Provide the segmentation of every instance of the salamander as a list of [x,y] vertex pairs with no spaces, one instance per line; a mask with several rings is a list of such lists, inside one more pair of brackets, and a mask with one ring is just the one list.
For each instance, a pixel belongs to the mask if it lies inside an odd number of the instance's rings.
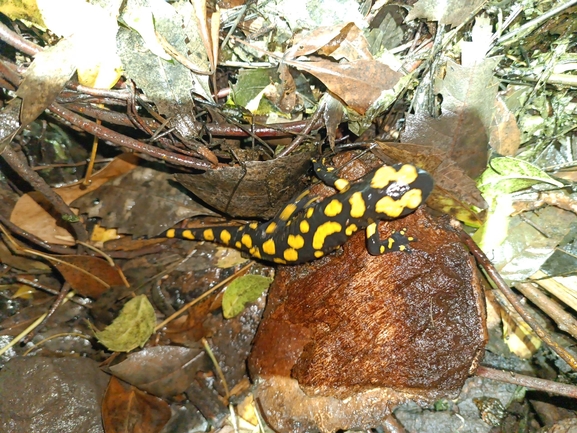
[[333,167],[326,166],[324,160],[313,159],[314,172],[324,182],[338,190],[335,194],[319,201],[307,191],[288,204],[270,221],[263,223],[254,222],[237,227],[223,226],[183,229],[170,229],[158,236],[163,237],[210,241],[247,252],[254,258],[281,264],[298,264],[322,257],[345,243],[348,238],[361,229],[366,229],[367,251],[374,256],[393,251],[404,251],[409,249],[409,243],[415,239],[406,234],[405,230],[394,232],[388,239],[381,239],[377,230],[379,222],[399,218],[411,213],[427,199],[433,188],[433,179],[429,173],[410,164],[400,164],[378,167],[358,181],[353,183],[336,175]]

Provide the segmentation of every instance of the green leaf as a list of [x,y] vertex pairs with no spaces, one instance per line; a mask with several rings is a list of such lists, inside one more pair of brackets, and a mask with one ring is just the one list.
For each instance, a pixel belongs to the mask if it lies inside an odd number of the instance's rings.
[[529,187],[538,183],[548,183],[558,187],[563,187],[562,183],[554,179],[537,167],[525,161],[509,157],[493,158],[487,169],[479,178],[477,182],[477,186],[487,201],[491,203],[492,199],[504,194],[509,194]]
[[95,335],[99,342],[112,351],[121,352],[128,352],[139,346],[143,347],[154,331],[156,320],[154,310],[152,306],[145,295],[139,295],[126,303],[122,309],[118,317],[107,327],[102,331],[96,331]]
[[224,294],[222,302],[222,306],[224,317],[228,319],[234,317],[243,311],[246,304],[256,301],[270,285],[273,279],[258,275],[246,275],[234,280],[228,287]]

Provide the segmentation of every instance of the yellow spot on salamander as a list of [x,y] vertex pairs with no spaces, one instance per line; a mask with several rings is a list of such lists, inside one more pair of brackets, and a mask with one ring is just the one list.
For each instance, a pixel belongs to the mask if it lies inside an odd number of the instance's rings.
[[413,189],[406,192],[400,199],[396,200],[388,196],[383,197],[376,203],[375,208],[376,212],[383,214],[390,218],[397,218],[402,213],[405,208],[416,209],[422,202],[422,193],[420,189]]
[[342,192],[343,192],[347,191],[350,187],[350,184],[348,180],[344,179],[337,179],[334,184],[336,189]]
[[286,221],[290,218],[295,211],[296,209],[296,205],[294,204],[288,204],[283,210],[279,216],[280,220]]
[[170,238],[174,238],[175,234],[175,229],[170,229],[166,231],[165,236],[165,237]]
[[257,222],[253,222],[249,224],[249,227],[254,230],[257,229],[258,225],[258,223]]
[[371,187],[373,188],[380,189],[386,187],[391,182],[397,182],[408,185],[415,181],[417,179],[418,175],[417,169],[411,165],[405,164],[397,171],[391,166],[382,167],[376,170],[371,181]]
[[245,245],[248,249],[252,248],[252,239],[249,234],[244,234],[241,239],[242,244]]
[[385,248],[384,245],[381,245],[380,248],[380,254],[383,254],[385,252]]
[[406,245],[402,245],[399,247],[399,251],[401,251],[401,252],[406,250]]
[[235,246],[237,249],[241,249],[242,247],[242,246],[241,242],[237,241],[235,244]]
[[209,241],[213,241],[214,239],[214,234],[212,229],[205,229],[203,233],[203,239]]
[[310,229],[310,225],[309,225],[308,221],[304,220],[300,222],[300,226],[299,227],[301,232],[304,233],[308,233]]
[[373,236],[376,232],[377,228],[377,224],[375,223],[370,223],[366,228],[366,237],[369,238]]
[[358,228],[355,224],[351,224],[345,228],[345,234],[348,236],[350,236],[359,229]]
[[325,215],[329,217],[333,217],[339,214],[342,210],[343,205],[342,204],[339,200],[335,199],[328,203],[324,210]]
[[275,255],[276,251],[275,243],[273,239],[269,239],[262,244],[262,249],[264,253],[271,256]]
[[329,221],[320,225],[316,230],[313,237],[312,245],[315,250],[320,250],[323,248],[326,237],[339,232],[343,229],[340,223],[333,221]]
[[394,245],[395,240],[393,239],[395,238],[389,237],[388,240],[388,249],[392,249]]
[[286,264],[286,261],[280,258],[275,257],[274,259],[273,257],[273,262],[281,264]]
[[269,223],[265,231],[266,234],[271,234],[276,230],[277,226],[277,224],[273,221]]
[[251,248],[250,247],[249,254],[256,258],[261,258],[260,252],[258,247],[255,246]]
[[309,208],[306,212],[306,217],[310,219],[312,216],[314,212],[314,208]]
[[322,257],[325,254],[321,251],[315,251],[314,254],[315,257],[318,258]]
[[360,218],[364,216],[366,209],[366,205],[361,192],[356,192],[349,197],[349,201],[351,208],[350,214],[352,218]]
[[227,230],[222,230],[222,231],[220,234],[220,239],[224,244],[228,244],[231,239],[231,235],[229,231]]
[[194,236],[191,230],[184,230],[182,233],[182,237],[186,239],[193,240],[194,240]]
[[305,242],[304,243],[304,238],[300,235],[289,235],[287,241],[288,245],[296,250],[297,250],[303,247]]
[[288,261],[297,261],[298,259],[298,253],[295,249],[289,248],[285,250],[283,254],[285,260]]

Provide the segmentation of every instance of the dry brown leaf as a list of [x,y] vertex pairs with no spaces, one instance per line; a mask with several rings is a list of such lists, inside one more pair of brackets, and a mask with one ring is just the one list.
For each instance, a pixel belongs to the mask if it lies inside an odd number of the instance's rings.
[[53,244],[71,246],[75,245],[74,237],[64,228],[57,224],[60,220],[48,212],[49,205],[42,195],[36,192],[32,192],[21,196],[17,202],[11,214],[10,220],[21,229],[26,231],[49,243]]
[[207,370],[209,366],[209,361],[205,354],[204,350],[173,346],[156,346],[145,348],[141,351],[129,354],[126,360],[109,368],[113,373],[120,378],[152,394],[162,397],[169,397],[182,393],[187,389],[199,370]]
[[324,83],[331,92],[346,102],[348,106],[362,115],[380,97],[382,92],[393,88],[403,75],[380,62],[373,60],[361,60],[345,63],[339,63],[323,60],[309,62],[291,61],[284,61],[289,65],[312,74]]
[[490,129],[490,145],[498,154],[506,156],[514,156],[519,148],[521,139],[521,133],[514,115],[508,108],[502,99],[498,97],[496,101],[493,122]]
[[297,41],[293,49],[290,50],[288,54],[293,58],[318,52],[323,55],[330,56],[338,60],[343,59],[350,61],[361,59],[372,59],[367,42],[360,29],[353,23],[348,23],[333,27],[319,27],[308,33],[301,39]]
[[12,267],[26,272],[35,273],[45,273],[50,272],[50,267],[46,263],[23,256],[13,254],[6,244],[0,241],[0,261],[3,265]]
[[55,262],[54,265],[73,289],[83,296],[90,297],[96,299],[112,286],[120,285],[124,285],[124,281],[118,268],[110,265],[107,261],[99,257],[85,256],[59,256],[58,259],[66,263]]
[[355,25],[351,25],[343,29],[336,38],[331,41],[319,50],[319,54],[330,56],[337,60],[345,59],[348,61],[353,61],[363,59],[372,61],[373,57],[369,49],[369,44],[361,30]]
[[[37,193],[30,193],[20,197],[11,214],[10,221],[22,229],[50,243],[70,246],[75,244],[73,236],[65,229],[59,225],[60,217],[55,217],[46,210],[49,206],[43,198]],[[98,188],[106,182],[135,168],[139,158],[131,154],[123,154],[115,159],[109,164],[93,176],[91,184],[85,188],[81,184],[77,184],[56,189],[55,192],[60,195],[67,204],[79,197]]]
[[453,160],[472,178],[476,177],[486,168],[487,154],[486,145],[488,141],[484,126],[474,111],[470,110],[463,110],[457,113],[446,110],[439,118],[433,118],[424,113],[408,114],[405,128],[401,137],[402,141],[425,145],[432,144],[449,159]]
[[112,376],[102,404],[102,417],[104,428],[107,433],[127,433],[131,432],[148,433],[159,433],[170,419],[171,415],[171,411],[169,405],[161,399],[147,394],[132,386],[125,388],[119,380]]

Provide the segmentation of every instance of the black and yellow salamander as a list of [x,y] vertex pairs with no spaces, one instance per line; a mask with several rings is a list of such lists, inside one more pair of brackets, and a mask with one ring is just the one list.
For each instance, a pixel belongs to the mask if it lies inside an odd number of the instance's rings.
[[279,214],[270,221],[260,224],[255,222],[238,227],[222,226],[188,229],[169,229],[159,237],[210,241],[239,249],[258,259],[283,264],[297,264],[317,259],[343,245],[349,237],[359,230],[366,229],[367,247],[370,254],[377,255],[392,251],[404,251],[412,239],[403,232],[395,232],[389,238],[381,240],[377,228],[379,221],[396,219],[412,212],[427,199],[433,187],[433,180],[429,173],[409,164],[398,164],[391,166],[382,166],[369,173],[358,182],[352,183],[335,175],[333,167],[327,167],[322,160],[313,160],[315,174],[323,181],[336,189],[337,193],[320,201],[310,197],[308,190],[303,193],[293,202],[285,206]]

